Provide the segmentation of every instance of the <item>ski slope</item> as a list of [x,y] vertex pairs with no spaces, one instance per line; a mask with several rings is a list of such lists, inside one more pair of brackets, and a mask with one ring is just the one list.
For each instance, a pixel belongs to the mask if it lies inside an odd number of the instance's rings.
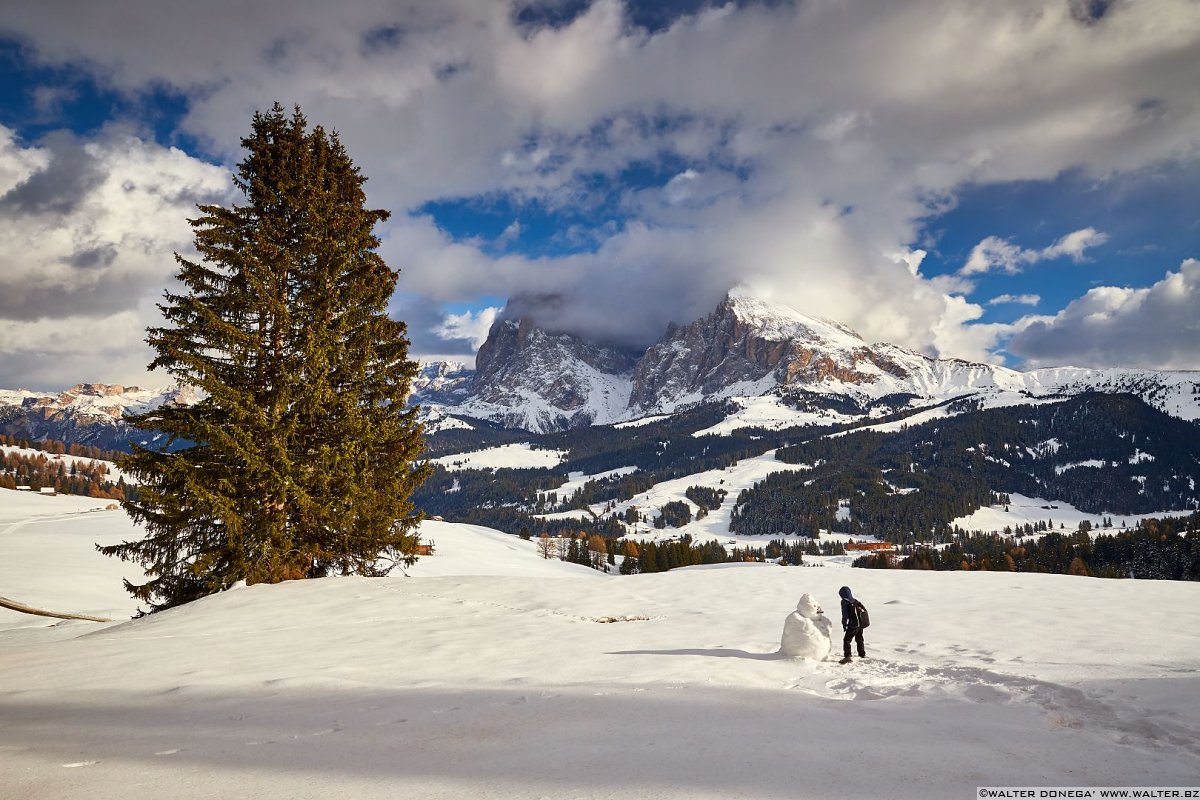
[[[1200,758],[1200,584],[1003,573],[939,573],[737,565],[620,577],[538,558],[534,544],[479,527],[427,522],[421,532],[437,549],[404,574],[376,579],[349,577],[237,588],[152,617],[104,625],[0,614],[0,798],[55,798],[398,798],[964,798],[987,785],[1195,785]],[[25,498],[0,489],[0,595],[74,611],[132,609],[115,574],[121,567],[95,553],[90,543],[138,535],[120,512],[90,511],[78,498]],[[846,582],[871,609],[867,659],[846,666],[779,656],[784,620],[805,591],[836,616],[838,587]]]

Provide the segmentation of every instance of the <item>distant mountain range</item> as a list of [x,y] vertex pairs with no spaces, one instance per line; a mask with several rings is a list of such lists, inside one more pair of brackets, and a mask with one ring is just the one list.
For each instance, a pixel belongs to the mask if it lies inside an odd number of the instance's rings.
[[981,408],[1017,404],[1041,397],[1074,395],[1090,392],[1134,394],[1165,413],[1188,420],[1200,419],[1200,372],[1119,368],[1093,369],[1062,367],[1022,372],[994,365],[931,357],[888,343],[869,344],[847,326],[747,295],[732,293],[709,315],[684,326],[671,325],[659,341],[638,355],[567,333],[546,331],[527,319],[502,318],[495,322],[478,354],[476,368],[444,362],[424,364],[414,386],[413,402],[423,405],[433,427],[474,419],[539,433],[637,420],[717,401],[730,401],[739,408],[725,427],[763,426],[775,429],[811,423],[846,422],[973,396]]
[[[1049,519],[1061,501],[1088,513],[1142,514],[1200,508],[1200,371],[1059,368],[1024,371],[954,359],[937,359],[888,343],[869,344],[846,326],[743,294],[731,294],[704,318],[667,328],[662,338],[640,354],[543,327],[515,314],[495,321],[472,369],[463,363],[421,364],[410,401],[420,404],[433,473],[412,498],[423,512],[509,531],[596,533],[612,538],[627,535],[811,535],[830,530],[908,541],[919,531],[947,539],[956,523],[1011,491],[1039,501]],[[59,394],[0,390],[0,433],[117,449],[155,441],[124,423],[125,416],[170,403],[195,403],[193,390],[81,384]]]
[[84,383],[74,386],[60,393],[45,393],[26,390],[0,390],[0,433],[36,441],[50,439],[94,446],[106,449],[128,449],[130,441],[153,442],[143,432],[132,429],[124,421],[124,417],[170,403],[190,404],[196,401],[196,391],[190,387],[175,386],[151,389],[115,384]]
[[[630,424],[707,404],[722,403],[726,417],[704,433],[719,434],[750,426],[776,430],[800,426],[862,422],[959,400],[979,409],[1030,403],[1043,398],[1073,396],[1091,392],[1132,394],[1171,416],[1192,421],[1200,419],[1200,372],[1121,368],[1095,369],[1064,367],[1022,372],[999,366],[952,359],[937,359],[888,343],[868,344],[851,328],[746,294],[731,293],[709,315],[688,324],[670,326],[659,341],[640,353],[541,328],[528,318],[503,317],[494,323],[472,369],[464,363],[438,362],[421,364],[410,401],[421,405],[428,433],[454,428],[499,427],[546,433],[610,424]],[[106,384],[80,384],[58,394],[0,389],[0,432],[33,440],[52,439],[122,450],[146,437],[124,425],[123,417],[167,403],[195,403],[196,393],[189,388],[148,389]]]

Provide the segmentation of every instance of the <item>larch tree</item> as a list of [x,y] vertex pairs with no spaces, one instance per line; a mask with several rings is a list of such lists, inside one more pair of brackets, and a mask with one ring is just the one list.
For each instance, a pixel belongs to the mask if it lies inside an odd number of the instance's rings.
[[140,481],[137,497],[123,503],[127,512],[148,531],[145,539],[99,548],[102,553],[142,564],[147,581],[125,587],[153,610],[171,607],[226,588],[240,580],[255,583],[338,574],[380,575],[414,561],[419,520],[409,496],[429,472],[416,461],[423,447],[415,410],[404,406],[417,365],[409,359],[405,325],[385,313],[398,276],[378,254],[374,226],[388,218],[388,211],[365,208],[364,178],[336,136],[309,125],[298,107],[290,115],[278,103],[267,113],[256,113],[234,181],[246,204],[198,206],[199,216],[191,221],[198,261],[176,255],[181,293],[167,292],[160,308],[166,324],[148,329],[148,342],[157,354],[150,369],[162,368],[182,384],[198,388],[201,399],[193,405],[163,406],[133,418],[132,425],[167,437],[153,447],[135,447],[121,466]]

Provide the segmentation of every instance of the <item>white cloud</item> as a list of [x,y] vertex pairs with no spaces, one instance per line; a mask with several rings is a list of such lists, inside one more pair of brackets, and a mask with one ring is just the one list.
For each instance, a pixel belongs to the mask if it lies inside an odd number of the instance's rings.
[[911,274],[915,276],[919,274],[920,267],[928,253],[922,249],[917,249],[913,250],[903,250],[894,255],[893,259],[903,263],[907,266]]
[[[1067,168],[1098,178],[1199,152],[1200,5],[1182,0],[1114,4],[1098,23],[1072,14],[1067,4],[1032,0],[956,2],[728,4],[683,17],[654,35],[630,26],[617,0],[599,0],[567,25],[530,30],[515,23],[511,3],[470,0],[367,0],[350,4],[214,1],[205,4],[71,3],[61,1],[6,7],[0,30],[21,39],[40,61],[92,69],[98,81],[130,94],[163,85],[190,95],[184,130],[234,161],[251,112],[276,100],[301,103],[311,120],[337,129],[366,176],[371,202],[396,212],[384,235],[387,261],[401,268],[400,290],[429,304],[477,302],[483,297],[555,292],[566,297],[558,320],[569,328],[646,344],[669,322],[706,313],[730,285],[754,277],[803,310],[841,319],[871,337],[954,355],[979,354],[996,335],[957,294],[972,288],[961,278],[926,278],[912,259],[899,263],[888,254],[909,251],[933,209],[948,207],[960,185],[1054,177]],[[433,199],[500,197],[586,215],[603,234],[593,253],[534,259],[455,240],[414,212]],[[1029,256],[1082,258],[1105,234],[1085,228],[1033,252],[992,236],[970,273],[1027,267]],[[609,220],[593,189],[596,182],[644,165],[668,167],[679,179],[631,197],[621,208],[632,220]],[[366,46],[372,32],[395,30],[380,46]]]
[[1096,287],[1053,316],[1028,317],[1018,323],[1019,332],[1008,342],[1007,349],[1036,366],[1070,365],[1102,367],[1116,365],[1168,369],[1194,369],[1200,361],[1200,298],[1200,261],[1189,259],[1184,261],[1177,272],[1168,272],[1163,279],[1146,288]]
[[435,331],[441,338],[448,340],[467,340],[473,350],[477,350],[487,338],[487,334],[501,309],[497,307],[487,307],[476,312],[466,311],[461,314],[448,314]]
[[37,388],[54,388],[61,381],[97,380],[138,383],[151,356],[142,341],[146,325],[158,315],[153,305],[178,268],[172,253],[190,251],[191,231],[186,218],[195,214],[195,202],[223,199],[230,187],[229,173],[172,149],[164,149],[113,129],[86,143],[64,135],[49,137],[41,148],[25,148],[12,144],[8,131],[0,126],[0,176],[9,176],[0,186],[0,371]]
[[689,168],[671,178],[663,189],[664,200],[670,205],[677,205],[687,200],[693,196],[696,185],[700,179],[700,174],[695,169]]
[[992,235],[982,240],[973,248],[967,261],[959,273],[967,275],[987,272],[997,268],[1010,274],[1020,272],[1024,265],[1039,260],[1039,251],[1024,250],[1004,239]]
[[25,148],[18,144],[12,131],[0,124],[0,197],[5,195],[28,180],[32,175],[45,169],[51,158],[45,150],[37,148]]
[[522,226],[519,220],[513,220],[492,243],[494,247],[502,249],[519,239],[522,232]]
[[990,306],[1004,304],[1018,304],[1036,306],[1041,302],[1041,297],[1036,294],[1023,294],[1017,295],[1005,293],[992,298],[986,303]]
[[1085,259],[1084,250],[1104,244],[1109,238],[1107,234],[1088,227],[1066,235],[1041,252],[1042,258],[1047,260],[1066,256],[1078,263]]
[[962,275],[978,274],[996,270],[1011,274],[1019,273],[1027,266],[1046,260],[1050,260],[1066,256],[1078,263],[1085,259],[1085,250],[1105,243],[1109,238],[1107,234],[1088,227],[1065,235],[1046,248],[1038,249],[1023,249],[1007,240],[992,236],[986,237],[974,247],[966,263],[960,271]]

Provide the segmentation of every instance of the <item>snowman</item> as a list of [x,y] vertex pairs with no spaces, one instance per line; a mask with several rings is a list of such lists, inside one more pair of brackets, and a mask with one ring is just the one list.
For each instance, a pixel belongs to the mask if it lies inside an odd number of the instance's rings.
[[805,593],[801,597],[795,611],[786,617],[782,638],[780,652],[784,656],[809,658],[817,660],[824,659],[830,652],[832,623],[825,615],[811,594]]

